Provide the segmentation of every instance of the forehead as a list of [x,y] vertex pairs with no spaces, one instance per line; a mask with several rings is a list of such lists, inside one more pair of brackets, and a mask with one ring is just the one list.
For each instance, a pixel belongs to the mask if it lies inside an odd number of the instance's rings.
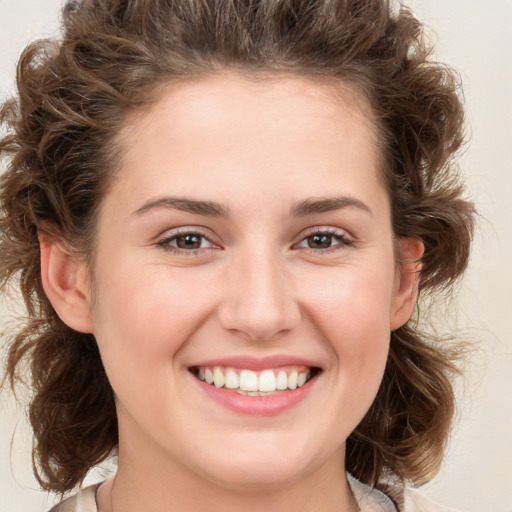
[[[120,143],[125,149],[120,171],[124,179],[118,180],[117,187],[127,184],[140,195],[155,195],[158,187],[173,193],[189,196],[213,192],[223,195],[218,183],[226,185],[224,192],[236,185],[240,196],[261,189],[270,199],[269,190],[285,189],[299,201],[314,184],[317,195],[331,196],[332,177],[338,171],[373,174],[380,182],[379,159],[376,131],[369,104],[361,93],[344,83],[293,75],[244,75],[228,72],[172,84],[159,91],[151,105],[130,115],[120,136]],[[249,189],[244,191],[243,180]]]
[[150,104],[134,110],[128,116],[119,136],[119,141],[125,141],[127,148],[132,146],[133,139],[139,137],[142,131],[151,132],[157,115],[165,109],[170,114],[168,126],[182,131],[189,129],[198,131],[207,131],[208,127],[217,128],[222,122],[231,128],[232,122],[256,116],[260,122],[265,120],[272,124],[286,125],[289,116],[282,116],[283,112],[292,110],[310,124],[311,118],[315,117],[318,125],[324,120],[332,120],[341,115],[349,121],[364,124],[370,137],[376,142],[378,138],[378,129],[372,109],[363,91],[339,79],[298,74],[257,71],[224,71],[179,81],[157,87]]

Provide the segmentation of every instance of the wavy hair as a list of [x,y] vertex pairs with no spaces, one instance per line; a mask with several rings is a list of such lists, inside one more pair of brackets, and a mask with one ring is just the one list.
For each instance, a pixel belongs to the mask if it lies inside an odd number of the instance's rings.
[[[0,286],[19,286],[28,311],[27,323],[10,334],[6,376],[14,386],[28,362],[31,395],[30,418],[35,438],[33,455],[35,474],[44,489],[64,493],[81,482],[89,470],[110,455],[118,443],[114,395],[106,377],[94,336],[73,331],[58,318],[41,285],[38,233],[51,230],[73,251],[92,255],[97,213],[123,151],[116,139],[129,113],[154,101],[160,85],[229,69],[270,73],[294,73],[351,85],[367,97],[378,129],[384,179],[392,202],[394,236],[419,238],[425,246],[420,277],[420,295],[431,294],[448,289],[466,269],[473,228],[474,206],[467,199],[453,159],[464,140],[463,114],[457,76],[450,68],[434,62],[421,25],[406,7],[396,9],[386,0],[69,0],[62,11],[62,39],[37,41],[26,48],[17,68],[17,95],[2,105],[0,150],[8,165],[0,180]],[[431,478],[439,467],[454,412],[454,396],[450,380],[457,368],[447,349],[431,342],[413,320],[391,333],[390,352],[383,381],[371,409],[347,441],[347,469],[360,480],[372,486],[385,476],[420,484]]]

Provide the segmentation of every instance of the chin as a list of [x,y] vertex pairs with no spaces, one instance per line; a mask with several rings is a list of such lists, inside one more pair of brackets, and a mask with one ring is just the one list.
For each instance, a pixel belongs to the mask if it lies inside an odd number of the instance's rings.
[[[203,466],[206,459],[210,462],[209,466],[201,471],[206,479],[217,485],[229,489],[249,492],[254,491],[277,491],[292,485],[304,478],[311,472],[315,471],[324,461],[320,454],[315,454],[311,443],[306,451],[299,443],[291,443],[281,439],[281,442],[266,443],[253,437],[253,441],[249,447],[244,449],[232,447],[216,456],[210,453],[206,457],[201,459]],[[230,456],[226,457],[227,452]]]
[[267,492],[278,491],[292,485],[304,477],[307,472],[305,468],[298,468],[286,463],[276,465],[271,461],[267,461],[267,464],[259,467],[255,467],[255,463],[242,465],[234,464],[230,467],[222,468],[214,474],[203,475],[214,484],[227,489],[243,492]]

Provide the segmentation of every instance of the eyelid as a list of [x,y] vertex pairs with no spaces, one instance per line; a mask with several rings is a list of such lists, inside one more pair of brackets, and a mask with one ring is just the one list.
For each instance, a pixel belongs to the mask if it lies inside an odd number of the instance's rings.
[[347,230],[342,228],[326,225],[317,225],[304,229],[296,238],[300,241],[310,236],[318,234],[328,234],[334,236],[344,237],[348,239],[354,240],[354,236]]
[[[155,245],[167,251],[187,255],[194,255],[202,253],[212,249],[222,249],[221,244],[214,239],[218,237],[212,235],[210,230],[197,226],[181,226],[177,228],[168,229],[156,238]],[[184,235],[196,235],[208,241],[212,246],[188,250],[170,245],[170,241]]]
[[[198,226],[181,226],[176,228],[172,228],[165,231],[155,239],[155,245],[167,251],[182,254],[195,255],[203,253],[213,249],[223,249],[221,243],[216,240],[217,238],[209,229]],[[292,244],[292,249],[299,249],[303,251],[308,251],[317,254],[325,254],[335,251],[345,249],[354,245],[355,241],[354,237],[346,230],[341,228],[330,226],[313,226],[302,231],[296,238],[296,242]],[[211,245],[208,247],[202,247],[195,249],[184,249],[170,245],[170,241],[182,236],[191,234],[196,235],[208,241]],[[331,247],[324,249],[317,249],[305,247],[300,247],[299,244],[304,242],[307,238],[319,234],[331,236],[339,239],[339,242]]]
[[[314,226],[303,231],[299,236],[298,241],[293,244],[293,248],[295,248],[317,254],[325,254],[339,250],[342,250],[354,246],[356,240],[347,230],[330,226]],[[342,242],[325,249],[316,249],[305,247],[300,247],[299,244],[303,242],[308,238],[320,234],[322,234],[335,237],[343,241]]]

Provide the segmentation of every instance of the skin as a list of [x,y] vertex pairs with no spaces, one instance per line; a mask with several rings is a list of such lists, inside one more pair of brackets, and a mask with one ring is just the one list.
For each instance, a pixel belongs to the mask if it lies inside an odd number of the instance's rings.
[[[41,236],[43,286],[62,319],[75,329],[95,334],[110,382],[116,394],[119,423],[119,469],[116,478],[101,487],[98,499],[101,512],[151,510],[211,511],[352,511],[354,506],[344,472],[346,439],[367,412],[380,384],[389,348],[389,332],[408,321],[416,300],[421,243],[406,238],[399,243],[403,265],[397,265],[388,197],[382,183],[370,109],[354,90],[330,86],[296,76],[249,80],[231,72],[170,86],[146,112],[132,115],[119,138],[127,149],[119,172],[102,205],[98,223],[93,277],[85,263],[68,254],[58,240]],[[200,361],[237,355],[259,357],[279,354],[299,356],[322,368],[305,399],[280,414],[269,416],[241,414],[219,405],[202,392],[189,368]],[[168,197],[214,202],[222,207],[221,216],[181,210],[169,205]],[[344,197],[327,211],[297,213],[297,204]],[[197,233],[200,249],[178,249],[176,232]],[[312,233],[322,233],[326,247],[315,245]]]

